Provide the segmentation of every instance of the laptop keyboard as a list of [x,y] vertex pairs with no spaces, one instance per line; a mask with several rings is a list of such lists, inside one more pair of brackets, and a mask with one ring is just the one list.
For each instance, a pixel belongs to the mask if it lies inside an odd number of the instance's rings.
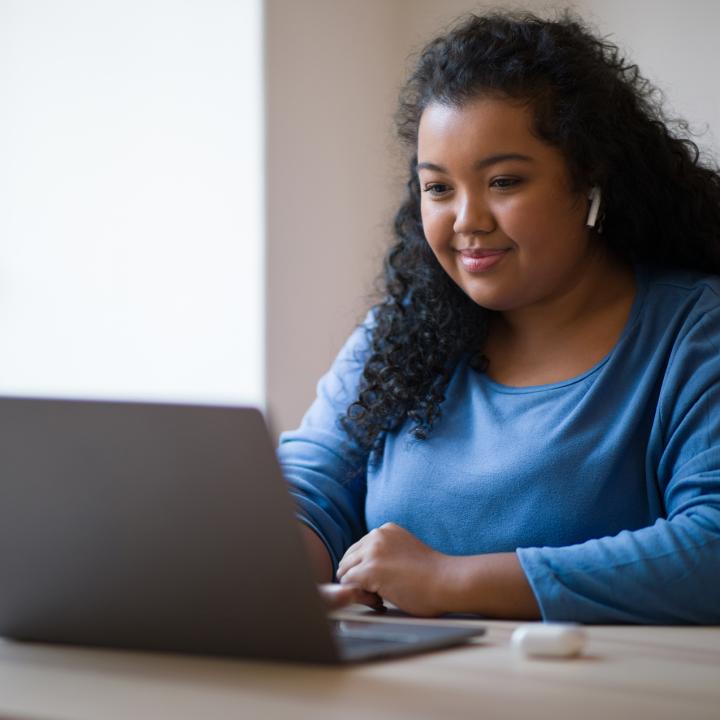
[[416,633],[409,632],[401,627],[388,625],[374,625],[367,623],[350,623],[341,621],[334,623],[334,636],[341,656],[347,659],[358,659],[398,655],[403,655],[417,646],[420,639]]
[[363,641],[371,643],[384,642],[390,643],[405,642],[412,643],[420,640],[416,634],[394,632],[389,637],[387,633],[381,633],[373,629],[369,631],[359,630],[345,630],[341,629],[335,631],[335,637],[340,642],[351,642],[354,644]]
[[423,650],[450,646],[464,643],[471,637],[482,634],[485,628],[480,627],[472,629],[437,626],[428,624],[388,623],[382,622],[338,620],[332,622],[333,634],[341,657],[346,660],[356,660],[405,655]]

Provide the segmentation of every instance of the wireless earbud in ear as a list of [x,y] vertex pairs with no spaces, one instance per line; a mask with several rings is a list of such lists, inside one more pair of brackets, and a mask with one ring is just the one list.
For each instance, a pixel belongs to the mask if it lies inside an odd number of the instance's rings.
[[601,190],[599,186],[593,186],[589,194],[590,206],[586,223],[587,227],[595,227],[598,217],[601,200]]

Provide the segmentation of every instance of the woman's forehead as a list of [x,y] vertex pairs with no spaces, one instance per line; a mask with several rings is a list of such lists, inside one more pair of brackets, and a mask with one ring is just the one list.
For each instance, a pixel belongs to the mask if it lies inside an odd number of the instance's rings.
[[439,156],[463,159],[474,162],[482,157],[500,153],[524,155],[543,160],[549,155],[557,155],[557,150],[538,138],[534,132],[532,108],[525,102],[493,97],[481,97],[458,106],[439,103],[430,103],[422,113],[418,130],[418,163],[437,163]]

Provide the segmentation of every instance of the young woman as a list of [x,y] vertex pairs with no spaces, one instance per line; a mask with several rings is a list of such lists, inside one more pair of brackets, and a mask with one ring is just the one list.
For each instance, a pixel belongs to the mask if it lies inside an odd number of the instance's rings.
[[306,539],[321,581],[340,580],[325,591],[334,604],[358,601],[380,608],[384,599],[417,616],[469,611],[488,616],[588,622],[720,623],[720,277],[720,174],[700,159],[696,145],[666,123],[654,90],[612,45],[593,36],[572,16],[549,22],[530,15],[497,13],[470,17],[425,48],[401,96],[397,127],[410,152],[410,174],[384,271],[385,295],[349,340],[318,388],[318,396],[297,431],[283,434],[278,454],[297,501]]

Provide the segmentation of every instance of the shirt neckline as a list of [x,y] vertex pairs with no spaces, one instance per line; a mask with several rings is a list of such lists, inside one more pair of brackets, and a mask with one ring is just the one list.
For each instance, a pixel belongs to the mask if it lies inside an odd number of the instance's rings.
[[625,339],[629,335],[636,323],[646,296],[648,283],[647,270],[644,266],[634,265],[634,270],[636,285],[636,292],[627,321],[619,338],[608,354],[589,369],[577,376],[554,383],[519,387],[506,385],[496,382],[483,373],[481,376],[484,383],[497,392],[508,394],[525,394],[543,392],[565,387],[581,382],[597,372],[608,362]]

